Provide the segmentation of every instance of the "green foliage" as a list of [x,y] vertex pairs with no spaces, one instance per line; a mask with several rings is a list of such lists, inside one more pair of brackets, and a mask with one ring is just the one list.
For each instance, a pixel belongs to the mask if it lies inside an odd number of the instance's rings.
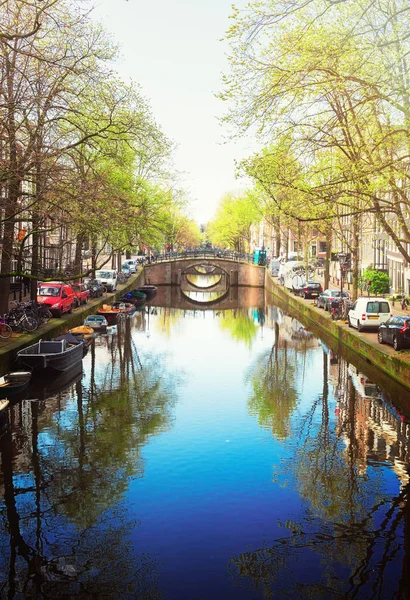
[[366,269],[363,273],[359,279],[359,284],[361,288],[371,293],[376,295],[385,294],[389,292],[390,286],[390,279],[387,273],[378,270],[372,269]]
[[259,222],[261,217],[261,213],[258,203],[257,197],[252,191],[248,191],[243,194],[236,196],[229,194],[223,197],[218,207],[216,216],[208,225],[207,233],[211,242],[216,246],[233,249],[239,252],[244,251],[249,251],[251,226]]

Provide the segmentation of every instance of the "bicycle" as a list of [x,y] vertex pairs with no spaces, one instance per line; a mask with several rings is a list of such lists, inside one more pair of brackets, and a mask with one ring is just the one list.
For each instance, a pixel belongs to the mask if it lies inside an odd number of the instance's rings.
[[0,320],[0,337],[4,339],[6,339],[10,338],[12,334],[12,330],[10,326],[6,323],[4,315]]
[[29,332],[35,331],[38,327],[38,322],[32,317],[27,315],[25,311],[19,308],[11,310],[5,317],[6,322],[11,328],[11,329],[17,333],[24,331]]

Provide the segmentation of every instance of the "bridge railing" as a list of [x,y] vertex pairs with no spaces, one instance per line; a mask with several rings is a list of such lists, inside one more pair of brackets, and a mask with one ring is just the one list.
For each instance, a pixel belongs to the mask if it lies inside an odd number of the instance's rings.
[[254,262],[254,258],[253,254],[243,253],[239,253],[231,251],[201,250],[195,249],[197,250],[187,250],[180,252],[168,252],[152,257],[150,262],[154,263],[187,258],[202,258],[206,259],[213,258],[221,258],[238,262],[245,262],[252,263]]

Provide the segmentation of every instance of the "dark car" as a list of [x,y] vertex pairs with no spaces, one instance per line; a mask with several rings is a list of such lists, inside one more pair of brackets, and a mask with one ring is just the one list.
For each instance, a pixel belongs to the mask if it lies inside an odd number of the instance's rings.
[[405,347],[410,347],[410,318],[403,316],[395,316],[390,318],[379,326],[378,337],[378,341],[382,344],[384,343],[391,344],[395,350],[399,350]]
[[86,288],[90,290],[90,296],[91,298],[95,298],[103,296],[105,288],[103,287],[97,279],[93,279],[89,278],[91,279],[85,279],[84,282],[86,286]]
[[321,284],[318,282],[312,281],[308,281],[302,286],[294,290],[294,293],[306,299],[309,298],[317,298],[323,291]]
[[[336,299],[340,299],[341,295],[341,290],[328,289],[318,295],[317,302],[317,306],[320,308],[324,308],[326,312],[331,310],[332,302]],[[342,294],[344,299],[350,299],[349,293],[343,290]]]

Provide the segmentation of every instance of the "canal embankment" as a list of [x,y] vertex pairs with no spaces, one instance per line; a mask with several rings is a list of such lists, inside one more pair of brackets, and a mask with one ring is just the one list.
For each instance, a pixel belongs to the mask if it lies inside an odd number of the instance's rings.
[[145,283],[144,272],[143,266],[135,275],[132,275],[126,283],[118,285],[117,290],[113,293],[107,293],[103,296],[99,298],[89,300],[87,304],[74,309],[71,314],[65,314],[60,318],[53,318],[47,323],[41,325],[35,332],[27,333],[13,334],[8,340],[0,339],[0,376],[13,368],[17,352],[22,348],[38,342],[40,340],[47,340],[61,335],[72,328],[82,324],[84,320],[89,314],[93,314],[104,304],[109,304],[120,298],[124,294],[133,289]]
[[359,332],[355,329],[349,327],[346,322],[332,320],[329,313],[316,307],[312,300],[305,300],[292,294],[285,288],[277,283],[266,270],[265,289],[277,299],[281,308],[299,320],[318,337],[337,352],[346,355],[360,368],[360,364],[365,366],[380,377],[381,374],[410,389],[410,350],[395,351],[391,346],[379,344],[376,336],[366,332]]

